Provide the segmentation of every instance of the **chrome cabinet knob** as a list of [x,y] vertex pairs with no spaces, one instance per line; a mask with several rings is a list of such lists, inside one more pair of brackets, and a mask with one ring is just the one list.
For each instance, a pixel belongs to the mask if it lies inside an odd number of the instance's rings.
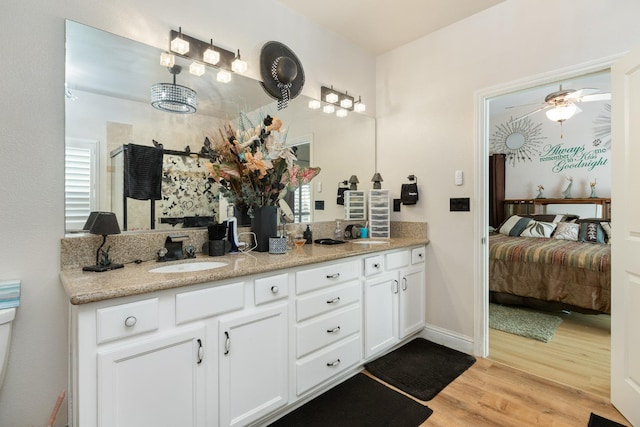
[[130,316],[126,318],[124,322],[125,326],[129,327],[133,327],[137,322],[137,318],[134,316]]
[[275,285],[271,287],[271,291],[273,294],[277,294],[279,291],[279,290],[278,286],[275,286]]

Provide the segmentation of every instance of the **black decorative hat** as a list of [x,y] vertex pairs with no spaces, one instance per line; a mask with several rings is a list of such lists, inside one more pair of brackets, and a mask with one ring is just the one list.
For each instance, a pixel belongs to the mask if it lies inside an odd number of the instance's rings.
[[278,110],[286,108],[289,100],[293,99],[299,95],[304,85],[305,79],[303,67],[299,60],[292,50],[280,42],[274,41],[269,41],[262,48],[260,58],[261,84],[266,93],[273,98],[278,100]]

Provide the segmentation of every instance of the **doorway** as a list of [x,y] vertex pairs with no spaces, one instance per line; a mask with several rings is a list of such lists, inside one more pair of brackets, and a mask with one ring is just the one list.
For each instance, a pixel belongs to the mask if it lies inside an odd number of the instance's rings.
[[[488,161],[491,150],[497,143],[491,118],[493,109],[522,105],[521,109],[509,108],[507,114],[516,118],[536,109],[535,105],[526,105],[525,97],[538,92],[538,98],[544,100],[545,94],[559,89],[559,83],[571,81],[576,83],[584,76],[606,72],[608,77],[608,69],[616,58],[611,58],[601,61],[535,77],[485,90],[476,94],[478,118],[476,157],[480,166],[476,182],[476,190],[480,208],[475,216],[479,248],[476,266],[476,311],[475,348],[476,354],[491,358],[491,346],[489,326],[489,262],[488,258],[489,226],[489,217],[488,213],[489,197]],[[523,170],[531,169],[533,162],[531,157],[539,162],[539,151],[545,141],[538,141],[538,147],[528,146],[538,150],[532,155],[531,151],[522,153],[522,148],[527,146],[521,142],[509,148],[506,139],[511,135],[507,132],[497,137],[504,137],[503,147],[513,152],[511,158],[513,172],[517,165]],[[591,327],[605,335],[608,342],[608,319],[603,320],[589,315],[576,315],[563,321],[570,329],[578,330]],[[530,199],[535,197],[539,179],[523,178],[514,178],[513,173],[510,178],[524,188],[525,194],[514,194],[507,191],[506,198],[510,196]],[[507,342],[507,346],[513,348],[516,341],[493,336],[496,341],[496,353],[500,352],[497,347]],[[560,192],[566,184],[561,179],[557,179],[549,185],[552,192]],[[557,127],[557,139],[564,139],[568,126],[555,123]],[[520,350],[524,353],[542,353],[536,346],[530,347],[523,346]],[[548,120],[543,112],[537,112],[542,115],[536,121]],[[556,352],[555,357],[569,357]],[[541,376],[540,372],[533,371],[534,374]],[[565,375],[579,375],[570,373]],[[606,381],[608,388],[608,375]],[[573,318],[578,318],[575,323]]]

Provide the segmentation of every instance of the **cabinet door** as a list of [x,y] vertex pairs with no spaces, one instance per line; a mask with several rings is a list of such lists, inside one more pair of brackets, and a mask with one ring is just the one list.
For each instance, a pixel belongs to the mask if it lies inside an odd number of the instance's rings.
[[399,286],[398,273],[389,273],[384,275],[365,281],[364,292],[364,302],[365,320],[364,324],[365,338],[365,359],[392,346],[398,341],[398,302]]
[[402,270],[400,282],[400,340],[411,334],[422,329],[425,324],[425,275],[423,266],[420,266]]
[[204,366],[206,362],[203,357],[204,326],[182,329],[178,332],[147,340],[120,346],[112,350],[98,351],[98,410],[100,426],[136,427],[181,426],[205,426]]
[[287,303],[270,306],[264,309],[252,311],[243,315],[228,316],[220,320],[219,331],[221,341],[219,361],[220,373],[220,426],[237,426],[249,424],[276,409],[285,405],[288,399],[288,337]]

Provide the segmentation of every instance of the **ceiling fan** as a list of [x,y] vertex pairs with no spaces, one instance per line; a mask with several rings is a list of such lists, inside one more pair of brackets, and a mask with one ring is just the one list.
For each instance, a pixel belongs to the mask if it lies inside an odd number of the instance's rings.
[[[543,103],[536,109],[514,119],[514,123],[541,111],[546,111],[546,114],[549,119],[561,123],[582,111],[576,104],[586,102],[611,100],[611,93],[606,92],[602,92],[598,89],[591,88],[573,89],[563,89],[561,84],[559,90],[551,93],[546,96]],[[515,107],[506,107],[509,108],[517,108]]]

